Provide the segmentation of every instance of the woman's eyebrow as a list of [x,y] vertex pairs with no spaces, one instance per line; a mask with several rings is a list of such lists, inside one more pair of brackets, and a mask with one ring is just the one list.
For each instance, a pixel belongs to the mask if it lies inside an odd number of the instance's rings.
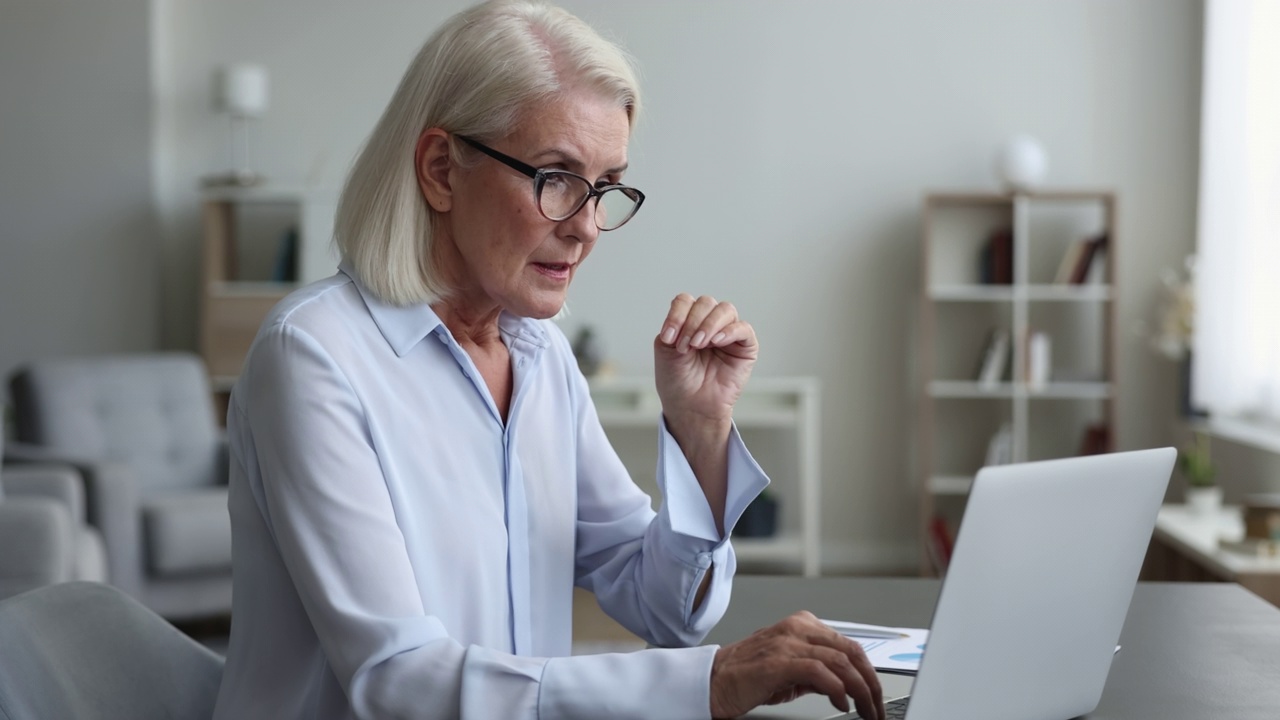
[[[581,174],[585,167],[584,163],[567,151],[556,148],[550,148],[535,155],[532,163],[535,167],[539,167],[549,161],[555,162],[564,166],[575,173]],[[627,171],[630,162],[625,162],[619,166],[605,170],[602,175],[618,174]]]

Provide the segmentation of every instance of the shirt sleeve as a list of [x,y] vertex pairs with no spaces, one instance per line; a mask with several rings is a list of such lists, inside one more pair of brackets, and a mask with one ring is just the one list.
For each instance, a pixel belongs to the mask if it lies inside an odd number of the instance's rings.
[[[604,611],[647,642],[662,647],[683,647],[698,644],[720,619],[728,605],[737,561],[728,537],[745,508],[770,482],[751,456],[734,426],[728,442],[728,480],[723,539],[716,529],[711,508],[685,456],[664,423],[660,423],[657,480],[664,499],[655,515],[649,498],[632,481],[604,434],[584,380],[578,375],[578,465],[579,487],[577,543],[577,583],[595,593]],[[700,606],[694,607],[697,591],[704,578],[714,568],[709,587]]]

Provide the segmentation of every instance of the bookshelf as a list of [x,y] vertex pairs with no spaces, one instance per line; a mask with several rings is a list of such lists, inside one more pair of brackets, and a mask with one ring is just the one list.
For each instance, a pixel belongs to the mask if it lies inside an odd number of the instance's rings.
[[1023,462],[1111,450],[1115,415],[1115,316],[1116,195],[1105,191],[1038,191],[1023,193],[943,192],[926,194],[922,209],[919,368],[917,413],[920,561],[922,574],[935,575],[946,566],[938,557],[938,517],[953,539],[975,472],[990,462]]
[[201,282],[199,349],[209,371],[218,407],[224,409],[226,399],[261,323],[272,307],[298,286],[304,205],[302,192],[280,187],[212,188],[202,194],[203,242]]
[[[759,377],[750,379],[734,409],[734,422],[757,461],[771,478],[770,491],[781,499],[779,531],[774,537],[760,538],[734,537],[732,541],[741,571],[787,571],[814,578],[820,574],[819,381],[811,377]],[[661,496],[652,480],[657,459],[656,435],[661,405],[651,377],[594,378],[589,385],[600,423],[635,481],[657,501]]]

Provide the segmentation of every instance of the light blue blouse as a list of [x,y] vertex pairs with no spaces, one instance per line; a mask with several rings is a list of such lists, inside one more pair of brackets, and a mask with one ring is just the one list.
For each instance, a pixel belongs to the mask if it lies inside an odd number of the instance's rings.
[[[264,322],[233,392],[228,417],[232,461],[229,506],[233,529],[233,618],[228,657],[214,718],[222,720],[253,718],[703,718],[709,714],[709,678],[715,647],[694,647],[721,617],[729,600],[735,560],[731,544],[719,536],[705,496],[674,439],[661,427],[658,481],[665,500],[656,514],[648,497],[634,485],[605,437],[566,338],[553,323],[502,315],[500,333],[510,352],[514,383],[508,421],[504,424],[475,365],[428,306],[394,307],[377,301],[345,271],[289,295]],[[660,650],[570,657],[572,586],[590,589],[613,618]],[[734,430],[730,440],[727,530],[768,482]],[[696,589],[712,567],[711,585],[700,607],[692,608]]]

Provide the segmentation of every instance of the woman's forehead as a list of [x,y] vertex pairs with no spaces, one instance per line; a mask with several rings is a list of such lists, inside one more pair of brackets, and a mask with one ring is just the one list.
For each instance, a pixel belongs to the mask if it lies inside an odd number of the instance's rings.
[[591,165],[608,169],[619,169],[626,166],[630,126],[626,110],[614,100],[594,92],[564,92],[529,108],[510,139],[529,154],[529,161],[540,160]]

